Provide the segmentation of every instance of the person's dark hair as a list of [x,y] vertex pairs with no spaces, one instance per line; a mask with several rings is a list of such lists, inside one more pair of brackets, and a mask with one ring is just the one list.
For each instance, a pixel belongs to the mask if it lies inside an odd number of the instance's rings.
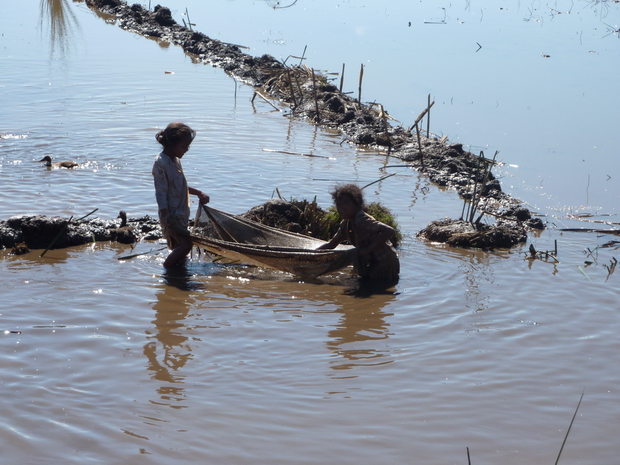
[[358,208],[364,208],[364,200],[362,190],[357,185],[353,184],[338,185],[331,193],[332,199],[336,202],[341,198],[345,196],[349,197],[353,203],[357,205]]
[[163,130],[158,132],[155,137],[158,142],[165,148],[166,147],[172,146],[187,138],[193,140],[196,134],[196,132],[182,122],[172,122]]

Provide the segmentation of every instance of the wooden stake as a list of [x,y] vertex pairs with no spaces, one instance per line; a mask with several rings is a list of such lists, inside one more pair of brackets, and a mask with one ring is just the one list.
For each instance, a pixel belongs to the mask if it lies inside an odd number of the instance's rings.
[[343,86],[343,82],[345,70],[345,63],[343,63],[341,75],[340,86],[339,90],[341,94],[342,92]]
[[417,118],[414,123],[409,130],[410,131],[415,127],[416,127],[419,122],[423,119],[427,112],[429,112],[431,107],[433,106],[435,102],[433,101]]
[[190,30],[194,30],[192,28],[192,23],[191,23],[187,7],[186,10],[186,14],[188,21],[188,25]]
[[290,69],[287,68],[287,74],[289,86],[291,93],[291,97],[293,101],[294,107],[297,107],[297,104],[294,92],[294,90],[291,77]]
[[427,137],[429,137],[430,131],[430,113],[431,101],[431,97],[429,93],[428,95],[427,108],[429,109],[427,113],[427,128],[426,133]]
[[381,112],[380,114],[381,114],[383,124],[383,128],[388,141],[388,157],[391,153],[392,144],[390,136],[387,121],[387,113],[386,113],[382,104],[379,104]]
[[361,65],[359,78],[358,95],[358,100],[361,105],[361,103],[362,85],[364,69],[364,65],[362,63]]

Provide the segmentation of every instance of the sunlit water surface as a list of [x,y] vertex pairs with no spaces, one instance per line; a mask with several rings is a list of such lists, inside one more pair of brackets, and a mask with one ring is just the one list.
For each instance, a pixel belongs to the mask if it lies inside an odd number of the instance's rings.
[[[35,5],[1,6],[0,218],[29,213],[82,216],[97,207],[100,218],[114,218],[122,208],[131,215],[156,214],[150,167],[158,147],[153,135],[170,121],[182,119],[199,132],[183,163],[189,182],[211,194],[213,206],[238,214],[272,197],[276,188],[286,197],[313,198],[327,208],[330,188],[340,180],[367,184],[390,172],[398,174],[365,190],[367,198],[390,206],[404,233],[401,282],[389,292],[369,297],[350,296],[351,280],[345,271],[308,283],[277,272],[208,263],[194,255],[187,276],[163,273],[164,251],[119,261],[117,257],[160,247],[148,242],[131,247],[108,242],[16,257],[0,251],[2,282],[0,313],[1,448],[5,463],[227,463],[231,464],[316,463],[467,463],[467,447],[473,463],[554,463],[582,392],[586,391],[559,463],[617,464],[620,407],[618,401],[619,307],[615,236],[558,232],[563,225],[601,226],[565,220],[563,209],[615,214],[618,180],[613,108],[617,108],[618,39],[599,24],[618,22],[617,4],[575,2],[570,14],[549,16],[549,9],[568,10],[569,5],[522,4],[419,6],[400,12],[397,1],[373,8],[362,2],[298,2],[289,8],[273,10],[267,2],[222,2],[206,11],[190,0],[173,11],[179,23],[186,6],[196,28],[216,38],[249,46],[252,54],[270,53],[282,60],[307,48],[311,66],[333,70],[346,60],[352,69],[367,61],[365,100],[379,99],[404,124],[416,118],[430,91],[440,104],[430,125],[434,131],[484,150],[501,150],[510,164],[499,169],[505,188],[540,210],[551,228],[528,240],[542,251],[558,247],[560,263],[525,260],[527,246],[493,252],[453,249],[419,241],[414,234],[434,218],[459,217],[462,205],[453,191],[441,191],[396,161],[340,143],[341,138],[276,111],[216,68],[194,64],[177,47],[164,47],[105,23],[82,4],[62,3],[66,28],[50,36],[50,18]],[[80,162],[76,171],[46,170],[36,161],[46,155]],[[450,38],[455,49],[439,57],[435,48]],[[502,68],[483,61],[485,52],[501,58]],[[572,37],[556,25],[576,19]],[[523,98],[517,80],[533,91],[530,101]],[[531,36],[539,36],[540,47],[531,46]],[[581,60],[593,60],[586,74]],[[358,85],[351,71],[349,88]],[[283,152],[320,154],[308,157]]]

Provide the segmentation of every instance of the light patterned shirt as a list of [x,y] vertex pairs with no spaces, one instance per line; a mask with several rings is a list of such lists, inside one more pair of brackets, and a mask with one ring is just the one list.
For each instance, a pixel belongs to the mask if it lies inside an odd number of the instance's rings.
[[155,194],[159,210],[167,209],[170,217],[177,217],[183,220],[187,225],[190,215],[190,201],[188,185],[182,169],[181,160],[175,157],[169,157],[162,152],[156,158],[153,166],[152,173],[154,178]]

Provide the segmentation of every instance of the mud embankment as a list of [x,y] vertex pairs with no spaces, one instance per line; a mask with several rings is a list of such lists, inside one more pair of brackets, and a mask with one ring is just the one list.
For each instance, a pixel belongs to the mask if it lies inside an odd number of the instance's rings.
[[[107,19],[116,21],[121,28],[150,38],[180,46],[194,61],[222,68],[231,76],[255,87],[259,96],[285,103],[289,107],[291,115],[306,118],[313,123],[339,130],[347,141],[353,144],[380,148],[426,175],[436,184],[456,189],[461,197],[466,200],[477,196],[477,210],[494,219],[491,227],[514,231],[514,243],[526,241],[526,230],[545,228],[541,220],[532,218],[532,214],[516,199],[504,193],[499,182],[491,174],[483,178],[472,173],[479,171],[480,157],[464,150],[462,144],[452,144],[414,129],[391,125],[390,117],[381,105],[364,103],[342,92],[322,74],[304,65],[287,66],[269,55],[255,57],[245,54],[238,46],[221,42],[177,23],[173,18],[169,9],[158,5],[151,11],[137,4],[130,5],[122,0],[86,0],[87,5],[101,15],[107,15]],[[424,236],[434,240],[443,240],[441,235],[428,235],[423,232]],[[473,222],[472,226],[478,234],[483,225]],[[435,231],[446,221],[435,223]]]
[[[500,183],[491,172],[493,162],[464,150],[462,144],[451,144],[430,134],[423,134],[417,129],[393,125],[388,114],[381,105],[364,103],[342,92],[320,73],[304,65],[287,66],[269,55],[254,57],[243,53],[238,46],[211,39],[204,34],[178,24],[173,18],[169,9],[158,5],[151,11],[138,4],[130,5],[122,0],[86,0],[86,5],[107,21],[115,21],[123,29],[149,38],[180,46],[194,61],[222,68],[231,76],[254,87],[257,94],[266,99],[273,99],[288,105],[291,116],[305,118],[313,123],[339,130],[345,140],[352,144],[380,149],[429,177],[433,183],[455,189],[464,200],[475,199],[477,212],[483,217],[490,219],[490,224],[484,224],[480,221],[442,220],[434,222],[418,234],[422,237],[459,246],[492,247],[508,247],[527,240],[527,230],[544,228],[544,224],[516,199],[503,192]],[[21,241],[34,248],[47,247],[50,239],[66,220],[61,218],[19,217],[0,222],[0,232],[3,247],[12,247]],[[113,234],[114,226],[102,224],[68,224],[65,236],[57,241],[57,247],[75,245],[96,240],[115,240]],[[157,226],[143,234],[139,239],[157,238]],[[145,226],[138,222],[138,228],[151,228],[150,219]],[[41,238],[35,237],[38,227]]]
[[18,254],[26,252],[28,248],[32,249],[61,248],[102,241],[114,241],[129,244],[144,240],[156,240],[161,238],[162,234],[159,222],[148,216],[136,218],[128,218],[126,222],[120,218],[109,220],[103,220],[99,218],[76,220],[72,218],[56,217],[50,217],[38,215],[21,215],[0,221],[0,248],[11,249],[13,253]]

